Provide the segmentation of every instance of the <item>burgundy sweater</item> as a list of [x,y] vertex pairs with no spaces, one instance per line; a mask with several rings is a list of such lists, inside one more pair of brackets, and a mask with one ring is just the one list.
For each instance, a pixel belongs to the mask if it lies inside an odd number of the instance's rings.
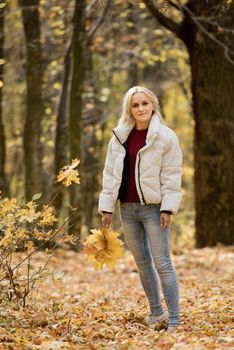
[[148,129],[140,130],[138,130],[134,128],[131,132],[128,138],[128,149],[127,149],[129,160],[129,169],[127,186],[126,193],[125,202],[140,202],[140,200],[137,192],[135,180],[135,169],[136,157],[138,152],[145,144],[146,137]]

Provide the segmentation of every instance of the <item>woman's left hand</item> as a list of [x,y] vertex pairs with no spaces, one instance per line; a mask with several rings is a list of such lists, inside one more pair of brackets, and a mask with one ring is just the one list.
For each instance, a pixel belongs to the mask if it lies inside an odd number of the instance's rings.
[[165,228],[169,227],[171,219],[170,214],[165,213],[161,213],[160,216],[160,222],[162,229],[167,229]]

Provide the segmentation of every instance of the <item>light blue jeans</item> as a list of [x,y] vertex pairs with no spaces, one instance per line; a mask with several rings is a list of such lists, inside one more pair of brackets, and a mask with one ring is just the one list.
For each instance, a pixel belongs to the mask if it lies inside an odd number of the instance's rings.
[[140,203],[121,203],[120,208],[121,218],[126,242],[133,256],[137,266],[142,285],[148,299],[151,314],[158,315],[162,314],[163,310],[160,297],[157,275],[156,270],[160,278],[163,293],[169,315],[169,325],[177,325],[180,323],[179,318],[179,294],[177,277],[172,265],[170,255],[169,240],[170,232],[169,228],[163,230],[160,225],[160,204],[141,205]]

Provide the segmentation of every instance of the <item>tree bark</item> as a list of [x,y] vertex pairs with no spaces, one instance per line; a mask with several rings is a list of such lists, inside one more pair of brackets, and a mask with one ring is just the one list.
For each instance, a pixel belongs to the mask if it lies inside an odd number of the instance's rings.
[[[1,83],[0,88],[0,186],[1,196],[8,196],[8,187],[5,174],[5,155],[6,151],[5,140],[5,135],[3,121],[2,96],[3,98],[2,93],[4,77],[4,64],[0,64],[0,79]],[[4,57],[4,7],[0,8],[0,58],[3,59]],[[5,1],[0,0],[0,4],[6,3],[5,2]]]
[[26,0],[20,0],[20,4],[22,8],[23,23],[24,27],[26,46],[26,69],[27,91],[27,108],[24,129],[24,151],[25,173],[25,196],[27,200],[31,200],[33,194],[43,191],[42,181],[43,177],[42,166],[41,151],[40,147],[41,123],[43,115],[42,78],[42,53],[40,39],[40,21],[38,8],[39,4],[39,0],[31,0],[30,3]]
[[[214,246],[219,242],[227,245],[233,244],[234,228],[234,198],[233,194],[234,164],[234,90],[233,86],[234,76],[234,64],[230,61],[234,59],[234,37],[229,29],[233,30],[234,4],[228,5],[226,0],[203,2],[189,0],[185,6],[179,5],[184,15],[183,21],[178,24],[159,13],[154,5],[145,0],[151,13],[161,24],[173,32],[184,41],[189,53],[192,78],[193,107],[195,119],[195,193],[196,219],[196,247]],[[216,24],[210,22],[209,18],[215,18]]]
[[130,88],[137,85],[139,80],[138,73],[138,61],[135,56],[134,49],[136,47],[137,43],[137,19],[135,15],[134,14],[134,5],[130,3],[128,3],[128,12],[127,21],[133,24],[131,25],[133,26],[127,27],[127,35],[128,39],[127,44],[126,61],[130,62],[129,63],[127,70],[128,82],[128,88]]
[[[219,45],[208,36],[200,32],[198,27],[189,20],[193,35],[193,39],[187,45],[189,53],[192,77],[192,89],[195,120],[195,193],[196,221],[196,241],[197,247],[212,246],[219,242],[227,245],[233,244],[234,230],[234,199],[233,195],[234,165],[234,74],[234,65],[225,57],[223,47]],[[205,17],[214,16],[219,16],[219,25],[233,30],[234,11],[233,6],[225,9],[223,1],[214,2],[208,7],[190,0],[189,6],[196,15]],[[205,29],[233,51],[234,47],[234,36],[224,32],[219,32],[218,28],[205,23]]]
[[[70,159],[81,158],[82,121],[82,106],[83,108],[82,97],[84,88],[85,74],[85,55],[86,47],[85,18],[86,0],[76,0],[75,3],[74,24],[72,40],[71,53],[72,66],[71,77],[70,106],[69,104],[69,126],[70,148]],[[80,235],[81,225],[82,201],[80,197],[80,191],[77,186],[73,185],[70,192],[70,203],[73,208],[79,208],[71,221],[71,232],[79,236]],[[80,169],[82,166],[82,162],[81,160]]]
[[82,179],[81,188],[83,208],[82,213],[82,223],[87,230],[95,225],[95,220],[97,223],[97,198],[99,179],[100,161],[101,147],[102,147],[100,139],[97,138],[97,134],[99,129],[99,125],[103,117],[103,112],[97,98],[99,91],[99,82],[94,70],[93,59],[93,54],[91,47],[94,36],[97,31],[104,22],[109,10],[111,4],[111,0],[107,0],[103,8],[102,15],[95,13],[95,11],[91,11],[89,17],[87,14],[87,21],[92,24],[91,28],[86,35],[86,68],[85,91],[90,92],[84,95],[84,103],[93,107],[86,110],[82,118],[82,128],[84,131],[84,135],[82,143],[82,174],[81,172]]
[[85,102],[94,105],[92,109],[87,110],[83,117],[83,124],[85,136],[82,143],[83,147],[82,154],[83,163],[82,172],[82,178],[83,180],[81,185],[82,193],[82,201],[84,204],[83,212],[84,220],[84,225],[87,227],[93,227],[97,204],[96,203],[96,195],[98,191],[98,184],[100,153],[101,153],[100,146],[100,142],[97,138],[97,128],[101,119],[102,113],[98,107],[98,102],[96,98],[98,95],[98,90],[97,81],[95,81],[95,74],[93,70],[93,59],[92,52],[87,46],[86,75],[86,88],[89,93],[85,98]]
[[[69,139],[68,136],[68,117],[67,104],[69,85],[69,78],[71,62],[71,46],[69,46],[65,58],[64,63],[64,67],[62,89],[58,110],[58,113],[56,126],[55,149],[55,179],[58,174],[60,169],[68,163],[68,153],[69,149],[68,144]],[[61,190],[58,194],[53,203],[58,213],[62,206],[63,202],[64,192]],[[56,189],[59,185],[55,185]]]

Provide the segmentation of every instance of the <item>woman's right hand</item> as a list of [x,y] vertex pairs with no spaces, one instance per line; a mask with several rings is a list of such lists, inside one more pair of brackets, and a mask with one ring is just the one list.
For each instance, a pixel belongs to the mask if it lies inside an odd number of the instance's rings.
[[114,214],[110,213],[103,213],[102,220],[102,226],[106,228],[109,228],[112,218],[112,215]]

